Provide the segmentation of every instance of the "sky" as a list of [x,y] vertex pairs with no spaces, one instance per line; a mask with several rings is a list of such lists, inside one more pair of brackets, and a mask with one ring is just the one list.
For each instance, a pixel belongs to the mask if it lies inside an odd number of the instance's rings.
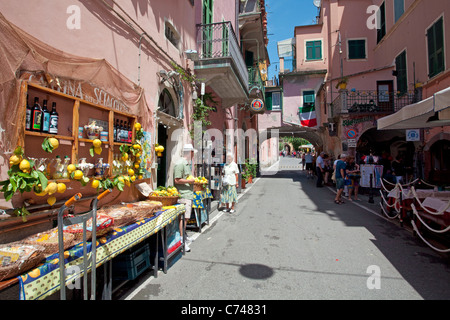
[[294,37],[294,27],[297,26],[315,24],[315,21],[318,10],[314,5],[312,0],[266,0],[266,6],[268,26],[267,24],[269,42],[267,47],[271,64],[268,71],[268,79],[272,79],[274,75],[277,75],[279,70],[279,60],[277,50],[277,42],[283,40],[289,39]]

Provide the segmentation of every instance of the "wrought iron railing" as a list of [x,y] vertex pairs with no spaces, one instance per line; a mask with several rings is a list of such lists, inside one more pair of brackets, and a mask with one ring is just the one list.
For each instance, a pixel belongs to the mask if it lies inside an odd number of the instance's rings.
[[224,22],[198,25],[197,34],[197,43],[199,51],[199,56],[200,60],[216,59],[223,58],[231,58],[243,83],[248,87],[248,71],[241,53],[239,45],[234,30],[230,21]]
[[393,113],[399,110],[405,106],[420,101],[412,91],[401,94],[393,92],[366,90],[361,90],[357,91],[355,90],[349,91],[346,90],[340,91],[339,95],[332,103],[332,108],[333,116],[342,113]]
[[263,97],[265,96],[265,87],[261,76],[260,69],[256,67],[250,67],[248,68],[249,84],[249,91],[251,92],[254,90],[258,90],[258,88],[261,92]]

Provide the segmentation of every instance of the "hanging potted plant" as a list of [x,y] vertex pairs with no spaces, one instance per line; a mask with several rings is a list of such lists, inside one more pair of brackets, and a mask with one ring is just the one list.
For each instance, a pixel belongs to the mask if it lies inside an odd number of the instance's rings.
[[343,90],[345,90],[347,86],[348,80],[348,78],[346,77],[342,77],[338,82],[336,86],[336,89]]

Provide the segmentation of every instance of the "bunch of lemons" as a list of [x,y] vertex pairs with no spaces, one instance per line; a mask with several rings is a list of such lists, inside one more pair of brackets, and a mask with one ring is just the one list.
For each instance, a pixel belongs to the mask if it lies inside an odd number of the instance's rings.
[[168,188],[162,187],[160,187],[156,190],[152,192],[152,195],[157,196],[168,197],[172,197],[176,196],[176,197],[180,196],[179,192],[178,192],[177,188],[172,186],[173,187],[166,187]]
[[204,177],[196,177],[195,179],[195,183],[206,184],[208,183],[208,180]]

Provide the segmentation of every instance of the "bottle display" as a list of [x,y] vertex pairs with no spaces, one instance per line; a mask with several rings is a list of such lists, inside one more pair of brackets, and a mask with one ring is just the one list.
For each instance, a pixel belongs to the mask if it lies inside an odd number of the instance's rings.
[[31,130],[40,132],[41,131],[42,113],[43,113],[39,104],[39,98],[37,97],[35,97],[32,111],[31,126]]
[[53,102],[52,105],[52,110],[50,114],[50,118],[49,131],[50,134],[57,134],[58,132],[58,128],[59,116],[56,110],[56,102]]
[[29,104],[29,97],[27,93],[26,111],[26,130],[31,130],[31,124],[32,112],[32,108]]
[[50,113],[48,109],[47,108],[47,100],[43,100],[42,112],[41,123],[41,132],[45,133],[49,133],[50,121]]

